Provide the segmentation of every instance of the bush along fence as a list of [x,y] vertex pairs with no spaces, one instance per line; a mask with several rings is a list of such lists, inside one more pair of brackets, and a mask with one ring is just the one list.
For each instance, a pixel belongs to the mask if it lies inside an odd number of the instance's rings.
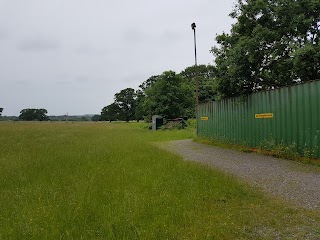
[[261,92],[252,94],[246,97],[232,98],[219,101],[206,103],[199,106],[197,126],[197,132],[199,136],[229,143],[243,145],[256,148],[260,147],[267,150],[274,150],[285,151],[291,154],[298,154],[302,156],[320,158],[320,81],[314,81],[303,84],[296,85],[279,89]]

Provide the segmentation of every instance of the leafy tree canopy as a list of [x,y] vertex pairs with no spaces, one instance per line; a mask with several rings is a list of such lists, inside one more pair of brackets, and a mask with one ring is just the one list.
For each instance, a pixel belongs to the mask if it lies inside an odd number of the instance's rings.
[[139,86],[140,90],[141,88],[140,92],[141,91],[144,93],[146,89],[150,88],[157,80],[159,76],[152,76],[149,78],[140,85]]
[[211,51],[216,57],[215,61],[217,70],[217,90],[221,97],[231,97],[266,89],[270,89],[298,82],[320,79],[320,44],[319,40],[320,22],[320,4],[319,0],[243,0],[239,0],[230,16],[238,21],[232,27],[230,35],[224,33],[216,37],[219,47],[213,47]]
[[49,120],[47,113],[48,113],[46,109],[31,109],[27,108],[29,109],[24,109],[20,111],[20,113],[19,120],[26,121],[35,121],[33,120],[41,121],[45,121]]
[[115,94],[115,104],[117,104],[119,108],[119,119],[127,122],[135,119],[136,98],[136,94],[134,89],[130,88],[127,88],[120,91],[120,92]]
[[101,112],[101,120],[104,121],[115,121],[119,119],[119,106],[115,103],[113,103],[103,108]]
[[[216,70],[214,66],[210,65],[199,65],[197,66],[198,76],[198,84],[199,104],[204,103],[210,101],[214,101],[216,98],[216,87],[215,74]],[[194,93],[194,98],[195,96],[196,82],[195,75],[196,77],[196,67],[194,66],[190,66],[192,67],[188,67],[183,71],[179,74],[183,77],[183,80],[184,84],[188,84],[188,85]]]
[[187,109],[191,106],[193,106],[193,93],[191,89],[184,84],[183,83],[183,78],[172,71],[168,71],[157,77],[156,81],[152,85],[152,86],[146,89],[145,92],[144,108],[149,120],[152,115],[160,115],[168,119],[184,116],[188,114]]
[[149,115],[149,117],[147,117],[148,114],[146,110],[145,102],[146,90],[152,87],[156,82],[159,77],[160,76],[152,76],[149,78],[140,85],[139,84],[139,88],[136,92],[136,100],[135,117],[137,121],[147,118],[151,119]]
[[3,108],[0,108],[0,117],[2,113],[3,112]]
[[143,119],[144,119],[145,115],[146,115],[144,109],[145,94],[142,90],[138,89],[136,92],[136,103],[135,114],[135,118],[138,122],[139,121]]

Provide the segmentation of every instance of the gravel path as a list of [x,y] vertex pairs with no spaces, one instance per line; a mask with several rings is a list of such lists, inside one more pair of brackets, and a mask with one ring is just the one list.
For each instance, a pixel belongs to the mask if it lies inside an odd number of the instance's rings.
[[239,178],[276,196],[286,199],[307,209],[320,210],[320,167],[298,163],[297,162],[265,156],[253,153],[245,153],[237,151],[220,148],[194,142],[191,140],[180,140],[166,143],[163,147],[182,156],[187,160],[195,161],[207,164],[216,168],[232,174]]

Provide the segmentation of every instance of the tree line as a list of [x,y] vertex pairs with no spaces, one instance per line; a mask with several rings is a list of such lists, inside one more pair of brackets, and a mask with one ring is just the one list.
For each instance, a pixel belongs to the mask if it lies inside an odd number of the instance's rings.
[[[114,95],[114,102],[102,109],[101,114],[93,117],[93,120],[112,121],[120,120],[124,121],[137,120],[150,120],[153,115],[160,115],[167,119],[170,119],[178,117],[195,117],[195,66],[191,66],[178,74],[173,71],[166,71],[159,75],[152,76],[140,84],[138,89],[128,88],[122,90]],[[201,103],[215,100],[215,81],[213,73],[214,68],[210,65],[200,65],[198,67],[199,77],[199,102]]]
[[[235,21],[229,33],[222,33],[216,37],[217,45],[210,50],[214,57],[214,65],[198,65],[199,77],[199,103],[233,97],[244,96],[256,92],[320,79],[320,0],[237,0],[235,6],[230,15]],[[110,121],[150,120],[152,115],[161,115],[166,118],[184,117],[195,117],[195,66],[191,66],[179,73],[171,71],[166,71],[159,75],[153,76],[142,82],[138,89],[126,88],[115,94],[113,103],[106,106],[101,110],[101,114],[92,117],[93,121]],[[26,113],[22,118],[27,117]]]
[[47,114],[48,113],[46,109],[38,109],[30,108],[21,110],[20,113],[19,117],[13,116],[1,116],[4,109],[5,108],[0,108],[0,120],[11,120],[18,121],[16,120],[29,121],[45,121],[49,120],[49,116],[48,118]]
[[[222,33],[216,37],[217,45],[210,50],[215,58],[214,65],[199,65],[199,103],[233,97],[244,96],[256,92],[320,79],[320,43],[319,39],[320,27],[320,0],[238,0],[230,16],[236,20],[232,26],[230,34]],[[154,114],[161,115],[166,118],[172,118],[181,116],[194,117],[195,66],[187,68],[179,74],[169,71],[165,72],[158,76],[153,76],[141,84],[138,90],[130,88],[125,89],[116,94],[113,103],[103,108],[101,114],[100,120],[122,120],[126,121],[133,120],[149,119]]]
[[90,121],[93,115],[73,115],[69,116],[67,113],[67,115],[53,116],[54,115],[48,116],[48,112],[47,110],[42,108],[38,109],[32,108],[22,109],[19,116],[1,116],[3,109],[4,108],[0,108],[0,121],[52,121]]

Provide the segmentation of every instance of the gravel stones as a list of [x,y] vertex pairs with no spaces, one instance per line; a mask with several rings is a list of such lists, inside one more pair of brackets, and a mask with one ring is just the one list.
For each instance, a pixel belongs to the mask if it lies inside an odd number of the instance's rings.
[[282,159],[278,159],[273,157],[261,155],[254,153],[246,153],[238,151],[226,149],[194,142],[190,139],[187,140],[172,141],[163,145],[163,147],[174,153],[181,155],[184,159],[203,163],[231,174],[273,195],[290,201],[306,209],[320,210],[320,167]]

